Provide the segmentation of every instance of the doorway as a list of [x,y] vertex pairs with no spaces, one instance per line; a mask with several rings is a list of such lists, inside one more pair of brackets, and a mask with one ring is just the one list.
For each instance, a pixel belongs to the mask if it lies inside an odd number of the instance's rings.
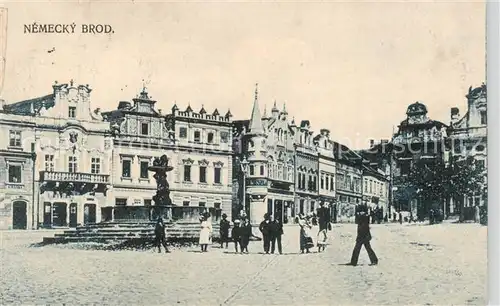
[[279,220],[282,225],[283,223],[283,200],[275,200],[274,207],[274,215],[273,213],[274,219]]
[[77,203],[72,203],[70,204],[69,227],[76,227],[77,225],[77,215],[78,217],[77,208]]
[[[268,199],[267,202],[267,214],[272,215],[273,213],[273,201],[272,199]],[[263,218],[263,216],[260,217]]]
[[67,204],[65,203],[54,203],[53,207],[52,224],[54,226],[62,227],[67,226]]
[[85,204],[84,207],[84,223],[85,225],[96,222],[96,204]]
[[51,226],[52,222],[52,204],[49,202],[44,202],[44,209],[43,222],[43,226],[44,228],[48,228]]
[[27,206],[26,202],[22,201],[16,201],[12,203],[13,207],[13,213],[12,220],[13,224],[12,228],[15,229],[26,229],[27,227]]

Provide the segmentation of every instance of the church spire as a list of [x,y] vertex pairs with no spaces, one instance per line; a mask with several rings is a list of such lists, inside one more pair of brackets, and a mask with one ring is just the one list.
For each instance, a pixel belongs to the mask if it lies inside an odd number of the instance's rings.
[[263,134],[264,130],[262,122],[262,117],[259,109],[258,100],[258,84],[256,84],[254,101],[251,118],[249,126],[250,133],[253,134]]

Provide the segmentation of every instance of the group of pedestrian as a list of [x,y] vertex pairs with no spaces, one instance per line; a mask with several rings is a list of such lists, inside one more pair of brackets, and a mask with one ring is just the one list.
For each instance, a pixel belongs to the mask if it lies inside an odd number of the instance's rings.
[[264,220],[260,223],[259,228],[262,235],[263,245],[265,255],[270,253],[274,254],[277,245],[278,253],[282,255],[282,236],[284,233],[283,229],[283,225],[278,218],[271,220],[271,217],[267,212],[264,216]]
[[[244,215],[234,221],[234,225],[232,229],[230,223],[227,219],[227,215],[223,214],[220,223],[220,239],[221,248],[225,246],[227,250],[230,241],[234,242],[234,248],[236,253],[248,253],[248,245],[253,234],[249,218]],[[370,231],[370,212],[366,203],[357,206],[355,213],[355,221],[357,225],[357,234],[355,244],[350,261],[347,265],[357,266],[361,248],[364,246],[367,252],[372,266],[378,264],[378,259],[370,244],[372,237]],[[278,218],[272,219],[270,214],[266,213],[263,221],[259,224],[259,229],[262,235],[264,254],[274,254],[277,246],[278,254],[283,254],[282,245],[283,225]],[[325,207],[324,202],[320,202],[320,207],[317,212],[317,225],[320,227],[317,235],[317,242],[318,252],[324,251],[327,245],[328,236],[327,232],[332,229],[330,221],[330,214],[329,209]],[[305,215],[300,213],[297,218],[297,222],[300,227],[300,249],[301,253],[310,253],[310,249],[314,247],[312,228],[313,228],[312,214]],[[208,247],[212,242],[212,224],[209,219],[210,215],[205,212],[200,218],[200,231],[199,244],[202,252],[208,252]],[[162,245],[167,253],[171,252],[167,248],[165,229],[165,225],[161,217],[159,217],[155,227],[155,244],[158,248],[160,254]]]
[[230,223],[227,219],[227,215],[223,213],[220,223],[220,238],[221,248],[223,248],[226,243],[226,249],[228,248],[228,244],[232,241],[234,244],[234,248],[236,253],[248,253],[248,245],[252,236],[252,228],[249,219],[245,216],[241,216],[241,220],[239,219],[234,220],[234,225],[231,231],[231,235],[229,237]]
[[330,221],[330,213],[329,209],[325,206],[324,202],[320,202],[320,207],[319,207],[315,216],[311,213],[307,214],[308,215],[300,214],[297,218],[297,222],[300,227],[300,249],[301,253],[310,253],[310,249],[314,247],[313,235],[312,230],[313,225],[319,225],[319,230],[317,234],[317,242],[318,252],[324,251],[326,247],[328,237],[327,232],[332,229]]

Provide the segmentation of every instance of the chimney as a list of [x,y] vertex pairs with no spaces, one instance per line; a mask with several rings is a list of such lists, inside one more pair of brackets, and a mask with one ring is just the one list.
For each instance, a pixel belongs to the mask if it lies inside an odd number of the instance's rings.
[[459,108],[455,107],[451,108],[451,120],[452,122],[456,122],[459,118]]
[[370,139],[370,147],[371,149],[374,145],[374,139]]

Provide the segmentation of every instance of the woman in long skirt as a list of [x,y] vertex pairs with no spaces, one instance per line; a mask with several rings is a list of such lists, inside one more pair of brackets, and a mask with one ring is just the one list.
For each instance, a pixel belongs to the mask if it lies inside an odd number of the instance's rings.
[[303,252],[306,251],[306,253],[310,253],[309,249],[314,246],[314,245],[310,232],[312,226],[311,225],[308,217],[304,217],[304,215],[300,214],[298,218],[298,223],[300,227],[300,247],[301,253],[305,253]]
[[212,223],[208,221],[206,216],[204,216],[200,218],[201,224],[200,222],[201,231],[200,229],[199,243],[202,252],[207,252],[208,245],[211,244],[212,228]]

